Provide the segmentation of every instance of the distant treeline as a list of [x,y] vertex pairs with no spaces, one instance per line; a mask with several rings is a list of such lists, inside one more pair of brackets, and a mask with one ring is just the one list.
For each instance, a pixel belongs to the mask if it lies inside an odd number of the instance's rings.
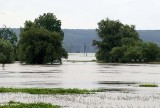
[[[63,45],[65,49],[66,49],[68,53],[73,53],[78,52],[76,53],[83,52],[84,50],[84,46],[86,46],[86,51],[89,52],[96,52],[97,49],[93,46],[92,47],[92,42],[93,40],[97,40],[99,39],[95,29],[63,29],[64,35]],[[139,34],[141,39],[145,41],[155,42],[155,43],[159,44],[160,42],[160,30],[137,30]],[[19,28],[15,28],[13,29],[15,33],[16,33],[18,37],[20,32]]]

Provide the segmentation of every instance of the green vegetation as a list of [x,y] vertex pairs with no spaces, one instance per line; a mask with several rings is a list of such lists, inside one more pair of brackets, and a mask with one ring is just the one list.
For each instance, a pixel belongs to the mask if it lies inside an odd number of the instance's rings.
[[96,54],[96,57],[98,61],[105,62],[109,62],[128,63],[132,63],[148,62],[159,61],[160,59],[160,49],[158,45],[154,43],[150,42],[144,42],[139,38],[139,34],[138,33],[135,29],[135,26],[131,25],[125,25],[118,21],[111,20],[107,18],[106,20],[102,20],[98,23],[98,27],[97,31],[100,39],[102,40],[100,41],[93,41],[93,45],[97,46],[99,50],[98,51]]
[[62,46],[63,37],[63,33],[61,29],[61,21],[59,20],[57,20],[56,16],[51,13],[47,13],[47,14],[40,15],[39,17],[34,20],[34,22],[28,21],[25,22],[24,28],[21,28],[20,39],[18,46],[18,59],[22,62],[24,62],[28,64],[45,64],[49,63],[60,62],[61,64],[61,58],[67,58],[68,55],[64,48]]
[[128,63],[126,62],[132,63],[137,62],[139,63],[144,62],[148,62],[157,61],[159,59],[158,52],[159,54],[159,49],[158,45],[157,45],[154,43],[148,42],[144,42],[138,41],[136,42],[131,45],[125,44],[127,45],[123,44],[121,47],[115,47],[111,50],[110,55],[110,62],[119,62]]
[[53,89],[49,88],[0,88],[0,93],[5,92],[14,92],[15,93],[20,92],[24,93],[37,94],[87,94],[91,92],[92,92],[92,90],[80,89],[69,89],[57,88]]
[[9,28],[8,29],[5,25],[3,28],[0,28],[0,39],[8,40],[8,41],[14,45],[14,47],[16,47],[17,41],[17,37],[15,32],[13,32],[13,30]]
[[60,108],[60,106],[54,105],[47,103],[22,103],[10,101],[8,104],[9,105],[1,105],[0,108]]
[[14,61],[14,57],[15,59],[14,55],[15,57],[14,52],[14,47],[13,46],[8,40],[0,39],[0,63],[4,64],[9,63],[15,62]]
[[15,33],[14,33],[12,29],[8,28],[5,26],[6,27],[0,28],[0,63],[2,63],[4,67],[4,64],[9,63],[15,62],[14,61],[16,57],[16,53],[15,53],[16,51],[17,37]]
[[139,85],[139,87],[158,87],[158,85],[156,84],[143,84]]

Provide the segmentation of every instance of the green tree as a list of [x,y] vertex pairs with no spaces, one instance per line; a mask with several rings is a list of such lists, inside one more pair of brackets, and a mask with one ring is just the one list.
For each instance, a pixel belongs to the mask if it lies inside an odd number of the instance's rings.
[[144,41],[140,40],[137,40],[133,38],[124,38],[121,40],[122,46],[129,46],[127,47],[132,46],[134,46],[138,44],[140,44]]
[[158,59],[159,47],[158,45],[152,42],[144,42],[142,45],[141,49],[142,51],[143,58],[145,62],[152,62],[157,60]]
[[111,50],[109,54],[110,56],[109,57],[109,61],[112,62],[126,62],[126,58],[124,58],[125,52],[127,51],[127,47],[125,46],[121,47],[115,47]]
[[110,51],[113,49],[111,48],[117,47],[121,47],[123,44],[124,38],[128,38],[136,40],[141,40],[139,39],[139,35],[136,31],[135,28],[135,26],[131,25],[132,26],[122,24],[120,21],[116,20],[117,21],[111,20],[107,18],[108,19],[102,20],[98,23],[98,28],[96,29],[99,37],[100,37],[101,40],[99,41],[95,41],[94,40],[93,45],[96,45],[98,48],[98,53],[97,51],[96,56],[97,60],[104,62],[110,62]]
[[[68,55],[64,48],[62,46],[63,37],[62,35],[61,28],[61,24],[59,25],[53,24],[58,22],[55,21],[61,22],[55,18],[57,17],[50,13],[46,13],[48,14],[45,14],[36,19],[35,20],[34,22],[28,21],[25,22],[25,24],[24,28],[21,28],[20,41],[18,45],[18,51],[17,51],[19,56],[18,57],[21,62],[25,62],[29,64],[41,64],[52,63],[58,61],[61,63],[61,59],[63,58],[67,58]],[[59,30],[57,29],[58,27],[59,29]]]
[[4,64],[9,63],[13,63],[15,58],[14,55],[14,47],[13,46],[8,40],[0,39],[0,63]]
[[18,40],[16,34],[12,29],[8,28],[5,26],[2,28],[0,28],[0,39],[7,40],[13,45],[14,49],[14,55],[17,61],[16,47],[17,49],[17,42]]
[[0,39],[8,40],[9,41],[16,47],[17,41],[17,37],[15,31],[14,33],[12,29],[8,28],[5,26],[5,27],[0,29]]
[[160,47],[156,50],[158,50],[157,59],[158,63],[160,60]]
[[[24,28],[21,27],[20,30],[21,33],[27,31],[28,30],[36,28],[35,27],[35,23],[29,20],[30,21],[25,21],[24,26]],[[20,33],[20,38],[21,36],[21,35]]]
[[124,62],[122,63],[131,62],[129,63],[134,62],[149,62],[158,61],[159,59],[159,49],[160,49],[157,44],[151,42],[135,41],[131,39],[125,39],[122,41],[124,41],[123,45],[120,47],[116,47],[112,48],[111,52],[110,53],[110,62]]
[[36,27],[43,28],[44,28],[52,32],[56,32],[61,34],[62,37],[64,34],[61,28],[61,21],[57,19],[55,15],[52,13],[44,13],[44,14],[39,16],[39,17],[34,20],[34,22],[36,26]]
[[[110,62],[115,62],[124,63],[131,62],[129,63],[134,62],[139,62],[143,61],[142,48],[143,42],[139,41],[135,41],[129,38],[130,39],[125,38],[124,40],[124,44],[122,46],[118,47],[116,47],[112,48],[112,49],[110,53]],[[132,42],[130,41],[132,40]]]
[[138,62],[142,62],[142,51],[140,46],[136,45],[137,46],[129,47],[128,47],[126,52],[125,53],[123,57],[125,61],[123,62],[130,62],[128,63],[136,62],[134,63]]

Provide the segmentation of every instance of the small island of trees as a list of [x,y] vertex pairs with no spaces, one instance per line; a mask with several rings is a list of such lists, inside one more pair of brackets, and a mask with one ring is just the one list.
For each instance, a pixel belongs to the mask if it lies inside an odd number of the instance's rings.
[[139,37],[139,35],[135,29],[135,26],[133,25],[125,25],[121,23],[121,22],[117,20],[115,21],[108,18],[104,20],[102,20],[98,23],[98,27],[96,30],[99,36],[100,40],[100,41],[93,40],[93,45],[97,46],[98,50],[96,54],[96,56],[97,60],[101,62],[120,63],[133,63],[150,62],[154,62],[159,61],[160,53],[160,49],[158,45],[154,43],[150,42],[143,42]]
[[[62,42],[63,40],[64,34],[61,28],[61,21],[57,19],[53,13],[45,13],[41,15],[33,21],[25,21],[24,26],[20,28],[20,36],[18,41],[16,34],[9,28],[5,27],[0,29],[0,63],[4,64],[9,63],[13,63],[16,59],[22,63],[31,64],[45,64],[59,62],[61,65],[62,61],[62,58],[67,58],[68,54],[62,46]],[[130,25],[124,24],[117,20],[112,20],[108,19],[102,20],[98,23],[98,27],[96,30],[98,34],[100,39],[100,41],[94,40],[92,45],[97,46],[98,50],[96,54],[97,60],[101,62],[118,63],[131,63],[158,62],[160,59],[160,48],[157,44],[150,42],[145,42],[140,39],[138,33],[135,29],[135,25]]]

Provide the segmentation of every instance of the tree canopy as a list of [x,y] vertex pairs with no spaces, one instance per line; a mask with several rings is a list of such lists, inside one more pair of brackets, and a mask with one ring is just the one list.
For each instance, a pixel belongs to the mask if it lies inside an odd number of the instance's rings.
[[14,61],[16,57],[16,52],[15,54],[16,50],[17,42],[17,37],[15,32],[13,32],[13,30],[5,26],[2,28],[0,28],[0,63],[4,64],[6,63],[10,63],[14,62]]
[[61,34],[62,37],[64,34],[61,28],[61,21],[57,19],[55,15],[52,13],[44,13],[44,14],[39,16],[39,17],[35,19],[34,24],[35,22],[36,27],[43,28],[44,28],[52,32],[56,32]]
[[0,39],[0,63],[4,64],[9,63],[15,62],[14,61],[15,57],[14,56],[14,47],[13,46],[8,40]]
[[21,28],[20,41],[18,45],[18,57],[21,62],[25,62],[29,64],[41,64],[52,63],[57,61],[61,62],[62,57],[63,58],[67,58],[67,53],[63,47],[62,48],[63,34],[61,28],[61,24],[60,20],[56,20],[58,19],[52,13],[48,13],[41,16],[41,15],[32,22],[33,21],[26,21],[24,27],[25,28]]
[[17,37],[15,32],[13,32],[13,30],[9,28],[8,29],[5,25],[3,28],[0,28],[0,39],[8,40],[9,41],[15,46],[16,46],[17,42]]
[[102,20],[98,23],[98,26],[97,31],[101,40],[99,41],[93,41],[93,45],[95,45],[98,47],[98,51],[96,54],[97,61],[98,60],[104,62],[126,62],[124,63],[131,62],[145,62],[156,61],[158,58],[159,49],[160,49],[157,44],[149,42],[143,42],[139,37],[139,35],[135,29],[135,26],[133,25],[125,25],[123,24],[119,21],[118,20],[114,21],[107,18],[108,19]]

